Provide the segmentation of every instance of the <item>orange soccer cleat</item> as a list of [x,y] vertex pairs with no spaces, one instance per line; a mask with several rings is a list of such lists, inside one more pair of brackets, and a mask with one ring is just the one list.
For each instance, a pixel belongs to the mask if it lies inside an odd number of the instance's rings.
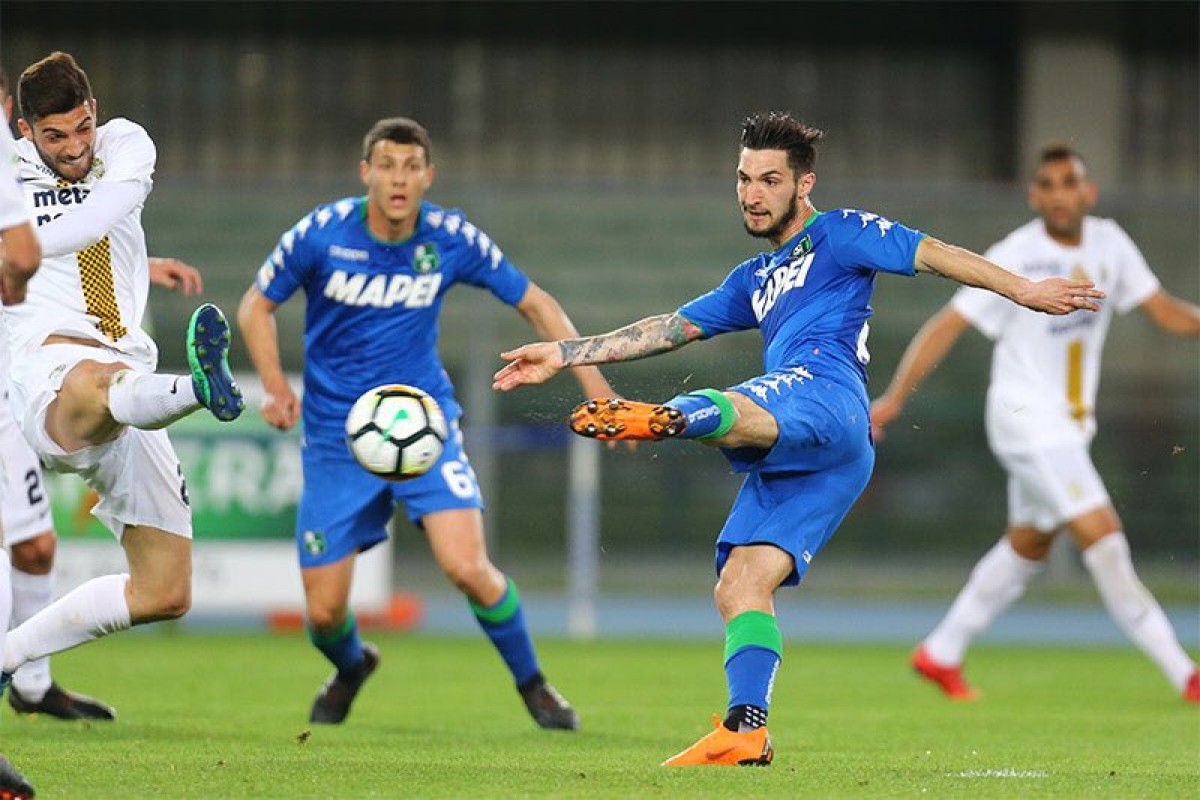
[[1182,694],[1184,701],[1193,704],[1200,704],[1200,668],[1192,673],[1188,681]]
[[911,662],[913,669],[922,677],[936,684],[946,696],[955,701],[972,701],[978,699],[980,694],[966,683],[959,666],[943,666],[936,663],[930,658],[923,647],[919,647],[912,655]]
[[685,430],[687,422],[682,412],[673,407],[627,400],[619,398],[597,398],[581,403],[571,413],[570,424],[573,431],[582,436],[604,440],[659,440],[676,436]]
[[714,730],[680,753],[663,762],[661,766],[769,766],[773,758],[772,742],[766,726],[742,733],[731,731],[724,726],[718,715],[713,715]]

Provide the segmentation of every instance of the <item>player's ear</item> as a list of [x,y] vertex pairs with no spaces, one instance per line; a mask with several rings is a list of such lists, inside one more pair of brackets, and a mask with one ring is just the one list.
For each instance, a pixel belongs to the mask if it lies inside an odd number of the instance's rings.
[[366,160],[360,160],[359,168],[360,170],[360,180],[365,185],[369,185],[368,174],[369,174],[370,166]]
[[798,197],[806,197],[812,191],[815,186],[816,180],[816,176],[815,172],[810,171],[801,176],[798,182]]
[[34,137],[34,132],[31,126],[26,121],[24,118],[18,118],[17,123],[18,129],[24,139],[32,141]]
[[429,165],[426,169],[425,174],[425,188],[428,189],[434,182],[436,171],[435,167],[433,165]]
[[1084,194],[1087,210],[1094,208],[1098,200],[1099,191],[1098,186],[1095,182],[1088,180],[1084,186]]

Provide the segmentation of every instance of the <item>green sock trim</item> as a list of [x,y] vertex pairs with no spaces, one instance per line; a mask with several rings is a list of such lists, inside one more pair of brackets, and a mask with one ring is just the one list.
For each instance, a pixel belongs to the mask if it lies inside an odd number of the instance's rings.
[[782,658],[783,641],[777,620],[773,615],[758,611],[747,611],[733,618],[727,625],[726,636],[725,661],[727,661],[741,649],[752,646],[768,649]]
[[481,621],[493,624],[503,623],[512,617],[520,607],[520,599],[516,585],[511,578],[507,578],[507,589],[500,602],[493,606],[489,607],[482,606],[473,601],[469,600],[469,604],[472,611]]
[[717,429],[709,433],[695,438],[699,440],[704,440],[718,438],[725,435],[731,430],[737,419],[737,412],[732,402],[723,392],[713,389],[701,389],[691,393],[708,398],[718,407],[721,418],[721,422]]
[[345,621],[334,633],[322,634],[314,629],[309,628],[309,635],[312,642],[317,645],[322,645],[335,642],[345,637],[355,625],[355,617],[352,611],[349,612]]

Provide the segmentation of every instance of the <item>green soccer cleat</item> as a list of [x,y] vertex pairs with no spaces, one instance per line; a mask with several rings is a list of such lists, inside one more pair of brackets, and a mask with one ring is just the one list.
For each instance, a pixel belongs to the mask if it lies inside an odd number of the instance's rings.
[[228,353],[231,341],[229,326],[221,310],[211,303],[205,303],[195,310],[189,324],[187,342],[187,356],[192,375],[193,387],[197,398],[219,421],[232,421],[240,415],[244,407],[241,391],[231,373],[228,364]]

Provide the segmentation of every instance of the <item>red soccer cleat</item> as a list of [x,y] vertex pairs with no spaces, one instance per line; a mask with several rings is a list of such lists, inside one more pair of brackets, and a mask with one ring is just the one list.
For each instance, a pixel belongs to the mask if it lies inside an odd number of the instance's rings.
[[1200,704],[1200,668],[1193,672],[1185,686],[1182,696],[1184,701],[1193,704]]
[[922,677],[936,684],[946,696],[955,701],[973,701],[979,698],[980,694],[966,683],[960,667],[939,665],[930,658],[923,647],[919,647],[914,652],[911,658],[911,664],[914,670]]

